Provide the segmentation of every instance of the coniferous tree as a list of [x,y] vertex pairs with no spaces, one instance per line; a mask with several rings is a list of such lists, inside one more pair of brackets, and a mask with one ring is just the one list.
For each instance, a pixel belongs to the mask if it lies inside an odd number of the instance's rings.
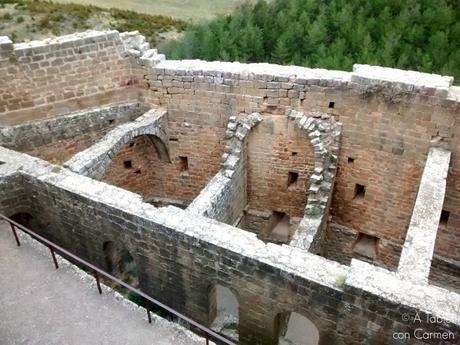
[[237,60],[250,62],[267,61],[282,64],[295,64],[307,66],[350,70],[353,63],[363,63],[452,75],[460,81],[460,7],[457,0],[276,0],[268,2],[261,0],[253,6],[246,5],[229,16],[218,18],[207,24],[190,26],[181,40],[168,46],[166,53],[173,58],[199,58],[212,60],[217,59],[229,61]]

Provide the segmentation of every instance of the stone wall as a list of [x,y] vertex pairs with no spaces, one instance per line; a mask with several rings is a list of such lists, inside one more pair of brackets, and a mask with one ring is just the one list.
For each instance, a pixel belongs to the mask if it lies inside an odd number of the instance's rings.
[[[186,194],[178,197],[192,200],[218,170],[218,158],[197,159],[209,147],[223,149],[224,129],[229,117],[234,114],[258,111],[266,116],[284,114],[287,109],[294,108],[305,112],[320,111],[331,113],[344,124],[343,145],[339,158],[336,188],[331,206],[332,222],[348,228],[357,236],[362,233],[377,237],[391,250],[381,250],[375,263],[394,268],[398,258],[398,250],[403,242],[427,150],[430,145],[453,146],[452,166],[448,179],[445,207],[450,213],[447,229],[439,232],[436,253],[453,260],[459,259],[458,236],[459,202],[460,189],[457,182],[460,176],[457,159],[460,136],[456,124],[458,120],[458,91],[451,86],[452,80],[446,77],[374,67],[356,65],[353,72],[319,70],[288,66],[191,61],[169,61],[151,49],[136,33],[122,34],[115,32],[88,32],[45,41],[15,44],[3,37],[1,41],[1,54],[6,78],[15,82],[0,90],[1,123],[8,124],[55,115],[125,99],[144,99],[148,102],[166,106],[169,114],[169,128],[179,136],[187,137],[183,146],[173,143],[183,154],[193,156],[189,166],[206,166],[204,175],[200,172],[185,181],[173,168],[173,194]],[[367,190],[363,199],[354,198],[357,183]],[[346,255],[346,249],[352,243],[345,243],[333,249]],[[202,146],[192,139],[198,134],[209,142]],[[287,179],[283,176],[275,181],[281,185]],[[293,209],[300,216],[301,206]],[[177,155],[174,159],[178,165],[180,159]],[[329,226],[328,231],[333,232],[335,227]],[[337,244],[327,243],[330,248]]]
[[39,120],[18,125],[6,127],[0,129],[0,145],[12,149],[39,157],[43,159],[61,163],[93,144],[112,128],[122,123],[130,121],[142,114],[146,109],[141,103],[123,103],[100,108],[95,108],[65,115],[50,119]]
[[[331,113],[343,124],[342,142],[337,168],[336,186],[331,206],[331,222],[350,229],[354,234],[350,239],[358,237],[359,233],[377,237],[381,247],[375,263],[395,269],[414,205],[417,190],[428,150],[431,145],[450,147],[453,151],[452,167],[457,167],[458,136],[452,138],[452,127],[458,117],[459,105],[451,84],[453,79],[439,76],[357,65],[354,72],[327,71],[289,66],[277,66],[266,64],[248,64],[193,61],[173,61],[165,60],[156,65],[147,75],[150,91],[149,100],[177,111],[199,112],[206,118],[220,113],[226,116],[236,113],[257,111],[266,116],[270,114],[284,114],[287,109],[294,108],[305,112],[320,111]],[[438,254],[449,256],[449,250],[456,244],[449,244],[452,236],[441,232],[438,237]],[[455,207],[458,194],[454,181],[449,176],[446,201]],[[347,256],[346,250],[354,243],[329,242],[325,246],[343,256]],[[357,184],[365,188],[362,197],[354,198]],[[456,213],[459,208],[450,207],[452,219],[458,219]],[[328,232],[333,232],[335,228],[329,225]],[[334,238],[333,233],[325,238]]]
[[165,131],[166,111],[161,109],[151,109],[134,121],[120,125],[112,130],[94,145],[83,151],[77,154],[64,164],[64,166],[77,173],[97,179],[101,179],[107,173],[107,167],[111,164],[115,157],[122,147],[129,143],[129,147],[133,147],[132,140],[140,136],[145,136],[149,138],[152,144],[152,148],[157,152],[159,157],[164,161],[170,163],[168,144],[168,139]]
[[[41,233],[73,252],[101,267],[105,266],[103,242],[122,243],[131,252],[139,270],[139,282],[142,290],[203,323],[208,324],[210,310],[209,289],[216,284],[228,287],[237,294],[239,305],[239,337],[241,344],[265,345],[278,343],[274,319],[280,312],[295,311],[309,318],[319,330],[321,345],[355,345],[367,342],[374,344],[440,344],[438,339],[417,340],[412,338],[404,341],[394,339],[394,331],[412,334],[419,328],[424,332],[438,332],[450,337],[445,344],[455,344],[460,337],[459,318],[460,295],[427,285],[422,287],[403,281],[394,273],[354,260],[350,268],[294,247],[266,244],[256,238],[254,234],[172,207],[158,209],[142,202],[139,196],[71,172],[36,159],[0,148],[0,180],[0,210],[11,216],[16,210],[16,204],[7,199],[5,187],[22,190],[27,196],[27,210],[40,225]],[[440,323],[414,322],[417,315],[423,320],[428,313],[441,317]]]
[[227,141],[222,158],[221,170],[217,174],[194,200],[187,210],[192,213],[203,215],[222,222],[233,225],[242,214],[248,202],[247,189],[247,166],[248,162],[247,139],[250,135],[250,130],[262,120],[259,113],[254,113],[242,118],[230,117],[227,127],[226,136]]
[[[292,217],[302,217],[306,207],[311,176],[313,172],[315,162],[314,151],[306,132],[300,128],[285,115],[271,116],[265,115],[262,123],[254,129],[248,140],[248,196],[249,208],[260,211],[274,211],[283,212]],[[289,181],[289,174],[295,174],[293,180]]]
[[0,44],[0,125],[18,124],[25,121],[54,116],[101,105],[138,99],[140,94],[137,88],[139,77],[127,55],[125,46],[117,31],[100,32],[96,31],[91,31],[40,41],[14,44],[6,37],[1,37]]

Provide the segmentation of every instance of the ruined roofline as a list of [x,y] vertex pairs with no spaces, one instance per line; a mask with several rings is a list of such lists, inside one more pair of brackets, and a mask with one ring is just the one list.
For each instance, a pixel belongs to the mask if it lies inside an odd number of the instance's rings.
[[357,88],[360,92],[374,92],[383,89],[390,89],[394,92],[401,93],[413,93],[438,97],[460,102],[460,88],[452,85],[454,77],[384,67],[355,64],[352,72],[302,67],[298,66],[286,66],[264,63],[249,63],[191,60],[166,60],[163,54],[158,54],[156,50],[150,48],[144,37],[135,31],[120,33],[116,30],[100,31],[91,31],[76,33],[48,39],[14,44],[7,36],[0,36],[0,57],[11,56],[39,55],[54,50],[74,48],[88,44],[103,42],[113,42],[120,46],[123,52],[138,59],[138,62],[146,68],[153,68],[155,73],[161,74],[196,75],[210,76],[224,79],[231,78],[246,80],[257,80],[281,82],[294,82],[306,85],[330,86],[334,87],[341,86]]

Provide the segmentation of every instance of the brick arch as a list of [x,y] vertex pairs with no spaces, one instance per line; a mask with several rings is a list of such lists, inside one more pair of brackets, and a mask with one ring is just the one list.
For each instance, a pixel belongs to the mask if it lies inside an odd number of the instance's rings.
[[147,136],[152,143],[159,157],[163,162],[170,163],[171,161],[169,153],[168,138],[165,131],[166,123],[166,111],[159,109],[152,109],[132,122],[121,125],[112,130],[97,143],[89,148],[77,154],[64,164],[65,167],[79,174],[91,177],[95,179],[101,179],[112,161],[114,156],[126,145],[139,136]]
[[325,325],[326,321],[321,319],[314,311],[297,308],[290,308],[283,308],[276,311],[272,314],[273,326],[273,344],[280,344],[279,339],[283,336],[285,336],[289,326],[289,318],[296,314],[305,320],[300,321],[304,324],[305,330],[308,334],[309,338],[312,331],[315,341],[310,344],[313,345],[329,345],[329,337],[328,335],[331,331],[330,327]]
[[131,250],[125,245],[120,243],[120,241],[108,240],[109,241],[104,241],[101,247],[104,255],[104,267],[107,272],[135,287],[139,287],[139,266],[134,254],[135,252]]
[[217,282],[208,286],[207,292],[208,296],[208,320],[210,327],[215,331],[226,336],[227,337],[232,339],[238,341],[240,324],[240,301],[238,292],[230,286]]
[[168,170],[166,166],[171,164],[167,161],[165,162],[161,155],[162,149],[158,147],[158,139],[148,134],[144,134],[135,137],[130,141],[121,147],[112,156],[100,179],[100,180],[138,194],[142,196],[146,199],[157,196],[160,197],[165,194],[165,186],[161,177],[164,173],[164,169]]
[[310,177],[308,189],[308,198],[303,217],[292,239],[289,244],[293,246],[315,252],[321,252],[320,244],[326,224],[334,186],[336,173],[342,127],[341,123],[336,121],[334,117],[330,114],[321,112],[312,112],[305,114],[303,112],[292,109],[288,112],[288,118],[294,121],[299,128],[305,131],[314,150],[315,160],[313,173]]

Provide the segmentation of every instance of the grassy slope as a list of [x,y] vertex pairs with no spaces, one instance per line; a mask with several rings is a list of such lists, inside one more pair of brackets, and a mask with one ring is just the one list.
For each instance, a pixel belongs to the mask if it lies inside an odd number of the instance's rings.
[[165,16],[144,14],[131,11],[116,9],[105,9],[93,6],[87,6],[76,4],[60,4],[44,1],[0,0],[0,36],[5,35],[10,37],[16,42],[39,39],[91,29],[101,30],[114,29],[121,31],[139,30],[153,44],[157,44],[161,39],[161,34],[182,31],[187,23],[180,20]]
[[212,18],[220,14],[228,14],[237,6],[245,2],[256,2],[256,0],[72,0],[56,0],[56,2],[65,3],[73,2],[88,5],[88,4],[107,8],[112,7],[131,10],[143,13],[164,15],[185,20],[191,20],[195,22]]

